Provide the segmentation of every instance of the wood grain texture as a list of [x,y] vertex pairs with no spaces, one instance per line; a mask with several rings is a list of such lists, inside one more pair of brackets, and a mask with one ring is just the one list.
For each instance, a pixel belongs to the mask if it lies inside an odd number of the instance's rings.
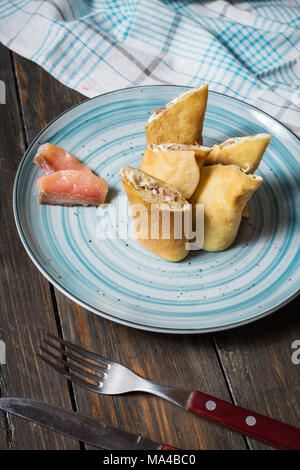
[[[86,311],[56,291],[59,313],[63,334],[65,338],[117,361],[131,368],[142,375],[158,382],[183,387],[199,388],[227,400],[231,399],[216,354],[215,348],[210,336],[172,336],[147,333],[118,325],[100,318]],[[132,432],[138,432],[153,439],[178,447],[188,449],[246,449],[245,441],[243,437],[192,415],[158,398],[137,394],[118,397],[99,396],[75,387],[76,403],[79,411],[115,425]],[[63,86],[37,66],[19,57],[15,57],[16,68],[18,77],[26,130],[29,140],[48,122],[64,110],[83,99],[79,94]],[[38,90],[38,94],[28,94],[29,82],[32,89]]]
[[[122,364],[154,382],[186,388],[205,390],[226,400],[230,400],[211,340],[210,336],[168,335],[145,332],[122,326],[100,318],[76,305],[58,292],[57,297],[64,336],[73,342]],[[170,403],[156,397],[140,393],[111,397],[87,392],[75,386],[77,406],[83,413],[88,414],[131,432],[140,433],[158,442],[163,442],[180,449],[245,449],[245,442],[242,436],[222,428],[215,424],[192,415]]]
[[[294,340],[300,340],[300,301],[299,297],[276,313],[253,324],[230,331],[215,335],[215,339],[222,363],[230,384],[231,389],[237,404],[257,412],[300,428],[300,364],[293,364],[292,359],[293,350],[291,346]],[[249,438],[251,449],[270,449],[270,447]]]
[[16,76],[19,90],[26,135],[29,143],[31,142],[37,134],[40,131],[51,121],[64,111],[86,99],[84,96],[66,87],[52,77],[40,67],[24,58],[13,54],[13,58],[16,72]]
[[[6,104],[0,104],[0,163],[1,167],[0,176],[1,225],[0,236],[1,281],[0,288],[0,337],[6,344],[6,365],[0,366],[0,395],[26,397],[54,402],[67,407],[71,406],[67,387],[64,381],[38,361],[35,354],[38,342],[43,330],[56,329],[54,313],[48,284],[35,268],[26,253],[19,239],[13,218],[12,201],[13,184],[16,171],[25,146],[22,124],[20,117],[10,52],[0,45],[0,62],[1,78],[6,83]],[[0,412],[0,449],[54,449],[79,448],[77,443],[20,419]]]

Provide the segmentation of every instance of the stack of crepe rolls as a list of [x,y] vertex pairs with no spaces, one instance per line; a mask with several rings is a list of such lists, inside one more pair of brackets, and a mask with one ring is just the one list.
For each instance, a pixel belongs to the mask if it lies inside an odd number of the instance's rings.
[[[203,249],[207,251],[221,251],[229,247],[235,240],[242,217],[249,217],[247,202],[263,181],[261,177],[253,174],[258,167],[270,140],[271,136],[267,134],[232,138],[211,148],[202,146],[202,131],[207,101],[208,87],[206,85],[184,93],[153,113],[146,126],[147,146],[139,170],[127,167],[121,171],[121,178],[131,206],[137,203],[144,203],[147,208],[148,216],[155,204],[163,215],[162,201],[167,207],[167,212],[174,213],[174,211],[184,213],[188,211],[187,199],[191,205],[194,218],[198,212],[196,208],[198,204],[204,205],[204,242]],[[168,240],[162,238],[160,223],[158,223],[159,239],[154,240],[148,232],[146,237],[141,237],[135,224],[135,236],[141,244],[160,257],[173,261],[179,261],[188,254],[187,239],[184,235],[178,240],[171,234]],[[201,226],[194,220],[194,228]]]
[[[211,148],[195,145],[171,144],[148,144],[141,163],[141,169],[154,176],[175,186],[185,198],[189,199],[195,208],[196,204],[204,204],[204,242],[203,249],[207,251],[218,251],[225,250],[234,242],[242,217],[249,218],[248,201],[253,193],[261,185],[262,179],[251,174],[258,166],[271,137],[266,134],[258,134],[258,135],[233,138]],[[218,195],[218,200],[212,197],[213,193]],[[194,227],[200,226],[194,222]],[[194,210],[194,219],[197,214]],[[213,203],[208,203],[209,198]]]
[[163,181],[152,176],[138,169],[127,166],[120,170],[120,177],[127,195],[133,220],[134,236],[142,245],[153,253],[166,260],[175,262],[181,260],[186,257],[189,251],[188,246],[188,239],[185,228],[188,220],[191,219],[192,213],[190,204],[177,189]]

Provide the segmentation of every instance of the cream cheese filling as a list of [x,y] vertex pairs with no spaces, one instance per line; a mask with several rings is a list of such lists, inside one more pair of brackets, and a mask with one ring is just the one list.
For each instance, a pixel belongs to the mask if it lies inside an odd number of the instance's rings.
[[189,208],[190,206],[180,193],[179,191],[163,182],[145,173],[140,170],[128,166],[121,169],[120,175],[127,180],[137,189],[144,191],[155,198],[155,202],[160,203],[166,203],[170,204],[170,207],[176,209],[176,208],[185,209]]
[[180,151],[194,151],[198,150],[209,151],[211,150],[211,148],[199,145],[190,145],[173,143],[161,144],[157,144],[151,143],[147,145],[149,149],[157,152],[158,150],[165,151],[169,150]]

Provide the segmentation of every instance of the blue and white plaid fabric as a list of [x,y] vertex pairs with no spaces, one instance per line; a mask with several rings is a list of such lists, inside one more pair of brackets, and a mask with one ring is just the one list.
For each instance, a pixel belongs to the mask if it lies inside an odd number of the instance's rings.
[[284,123],[300,135],[300,66],[299,62],[300,44],[300,0],[223,1],[167,0],[57,0],[40,1],[16,0],[0,2],[0,41],[13,50],[37,63],[64,84],[90,97],[111,90],[130,86],[167,83],[196,86],[203,82],[209,82],[210,89],[240,98],[261,108]]

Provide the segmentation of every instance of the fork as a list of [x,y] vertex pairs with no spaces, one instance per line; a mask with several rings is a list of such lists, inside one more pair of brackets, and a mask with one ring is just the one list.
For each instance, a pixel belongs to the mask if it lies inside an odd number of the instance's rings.
[[[44,343],[48,347],[40,346],[40,350],[43,354],[38,353],[39,357],[58,372],[74,383],[89,391],[106,395],[116,395],[131,392],[146,392],[161,397],[186,410],[221,424],[226,427],[281,449],[287,449],[300,450],[300,429],[248,410],[199,391],[189,391],[178,388],[155,383],[138,375],[131,370],[118,363],[86,350],[68,341],[47,333]],[[48,349],[61,353],[59,355]]]

